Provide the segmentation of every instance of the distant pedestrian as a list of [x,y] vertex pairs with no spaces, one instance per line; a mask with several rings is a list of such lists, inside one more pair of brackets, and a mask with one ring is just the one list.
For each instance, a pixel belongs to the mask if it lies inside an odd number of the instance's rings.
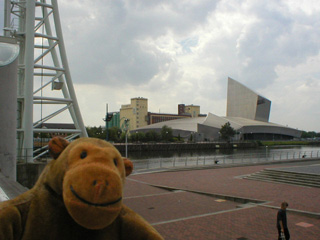
[[[282,239],[289,240],[290,238],[290,236],[289,231],[287,226],[287,222],[286,209],[288,207],[288,203],[286,202],[282,202],[281,205],[281,209],[278,211],[277,216],[277,222],[278,236],[278,240],[284,240]],[[285,238],[282,238],[282,236],[283,234]]]

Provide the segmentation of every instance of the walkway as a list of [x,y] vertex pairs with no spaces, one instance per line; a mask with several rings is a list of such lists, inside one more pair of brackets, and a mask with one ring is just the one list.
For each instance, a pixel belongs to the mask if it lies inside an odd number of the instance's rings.
[[264,182],[242,179],[241,176],[253,173],[266,168],[292,167],[301,166],[297,169],[313,171],[318,167],[320,162],[290,163],[283,164],[235,167],[169,172],[163,172],[148,174],[133,175],[128,177],[125,189],[125,204],[132,208],[147,220],[167,239],[212,239],[223,240],[236,239],[264,240],[277,239],[276,220],[277,209],[282,201],[286,200],[289,204],[288,215],[288,224],[293,240],[307,239],[312,240],[319,240],[320,232],[320,189],[277,183]]
[[[289,201],[288,218],[288,224],[293,240],[307,239],[312,240],[319,240],[320,232],[320,188],[305,187],[279,183],[265,182],[244,179],[241,177],[268,168],[285,168],[293,171],[310,172],[320,174],[319,161],[306,161],[269,165],[243,166],[224,168],[217,166],[211,169],[189,169],[189,171],[178,171],[138,174],[129,176],[126,182],[124,203],[140,214],[156,228],[166,239],[201,240],[268,240],[277,239],[276,220],[277,209],[282,201]],[[6,200],[7,197],[11,198],[26,190],[16,183],[5,178],[0,173],[0,186],[3,190],[0,194],[0,200]]]

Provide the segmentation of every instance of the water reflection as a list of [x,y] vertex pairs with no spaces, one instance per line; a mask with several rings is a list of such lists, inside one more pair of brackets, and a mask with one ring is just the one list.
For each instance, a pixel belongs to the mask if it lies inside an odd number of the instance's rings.
[[[302,153],[306,151],[312,151],[316,154],[320,150],[320,146],[299,146],[295,145],[293,146],[284,146],[262,147],[255,148],[237,149],[222,149],[204,150],[194,151],[196,150],[184,151],[161,151],[139,152],[129,152],[128,155],[130,159],[135,160],[143,159],[162,158],[185,157],[208,156],[214,156],[233,155],[256,154],[271,154],[279,152],[300,152]],[[319,154],[320,156],[320,151]]]

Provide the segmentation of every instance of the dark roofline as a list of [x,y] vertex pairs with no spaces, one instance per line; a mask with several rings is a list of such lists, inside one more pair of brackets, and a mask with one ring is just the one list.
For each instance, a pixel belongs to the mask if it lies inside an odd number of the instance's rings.
[[57,129],[76,129],[74,124],[70,123],[44,123],[36,127],[37,128],[39,129],[40,128]]

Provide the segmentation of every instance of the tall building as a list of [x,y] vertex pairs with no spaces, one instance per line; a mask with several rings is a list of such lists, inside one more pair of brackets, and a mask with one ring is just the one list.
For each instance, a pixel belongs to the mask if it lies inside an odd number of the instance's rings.
[[148,115],[148,125],[157,123],[167,121],[178,119],[184,118],[188,118],[192,117],[188,114],[184,115],[168,114],[154,113],[149,112]]
[[128,130],[131,131],[148,125],[166,121],[184,118],[206,117],[206,115],[200,113],[200,106],[192,105],[178,104],[178,114],[154,113],[148,112],[148,99],[140,97],[137,98],[131,98],[131,104],[121,105],[120,114],[120,128],[124,129],[124,120],[129,118],[128,126]]
[[192,105],[179,104],[178,107],[178,114],[179,116],[184,115],[188,115],[193,118],[196,117],[203,116],[200,113],[200,106],[195,105],[191,104]]
[[108,127],[109,128],[116,127],[120,128],[120,112],[113,112],[109,113],[112,114],[112,118],[108,123],[107,121]]
[[235,129],[237,133],[233,139],[234,141],[249,140],[287,140],[300,137],[302,132],[297,129],[291,128],[274,123],[268,121],[270,112],[271,101],[263,97],[236,81],[228,77],[227,117],[215,115],[211,113],[204,117],[201,113],[198,117],[191,117],[190,114],[193,114],[197,110],[190,106],[184,106],[184,104],[179,104],[178,111],[180,116],[189,116],[184,118],[163,122],[162,121],[154,124],[137,129],[134,131],[142,132],[155,131],[160,132],[163,126],[165,125],[173,129],[173,136],[179,136],[187,140],[191,137],[197,141],[216,141],[220,139],[220,130],[223,125],[227,123],[231,123],[231,127]]
[[200,106],[192,105],[186,105],[185,108],[185,113],[186,113],[190,114],[192,118],[197,117],[200,115]]
[[134,130],[134,129],[148,125],[148,99],[140,97],[136,98],[132,98],[130,104],[122,105],[120,111],[120,127],[124,126],[124,122],[125,118],[131,120],[128,122],[129,130]]
[[255,120],[259,121],[268,122],[269,118],[271,105],[271,101],[263,97],[240,83],[236,81],[231,78],[228,78],[228,82],[227,105],[227,117],[241,117],[247,119]]

